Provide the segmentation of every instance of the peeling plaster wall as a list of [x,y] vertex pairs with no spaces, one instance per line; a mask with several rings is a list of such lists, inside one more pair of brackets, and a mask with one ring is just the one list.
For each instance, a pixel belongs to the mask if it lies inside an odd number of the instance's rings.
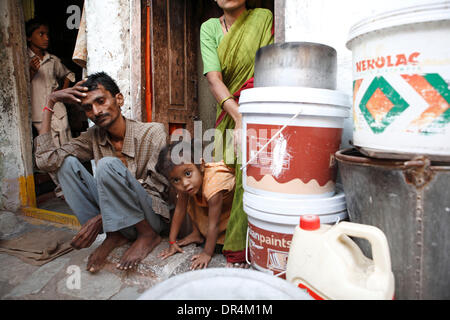
[[87,47],[88,53],[87,70],[88,74],[100,71],[105,71],[116,80],[119,87],[125,98],[125,104],[122,108],[122,112],[126,117],[134,119],[141,120],[141,79],[140,74],[141,70],[140,43],[140,1],[136,0],[85,0],[85,6],[87,33]]
[[26,61],[26,49],[22,10],[19,2],[12,0],[2,0],[0,4],[0,81],[1,85],[0,90],[0,188],[1,192],[0,203],[0,209],[15,211],[21,206],[20,195],[19,177],[25,177],[32,172],[31,151],[31,128],[28,90],[28,75],[25,71]]
[[[353,25],[361,20],[378,13],[425,2],[424,0],[382,0],[372,1],[350,0],[341,1],[329,0],[304,0],[300,1],[292,0],[280,0],[279,8],[283,8],[280,13],[284,13],[284,21],[281,20],[283,24],[280,28],[284,28],[279,42],[286,42],[305,41],[325,44],[333,47],[337,52],[337,90],[343,91],[351,97],[352,95],[352,53],[345,45],[348,39],[349,30]],[[352,132],[353,128],[352,119],[350,118],[345,121],[342,147],[349,147],[348,140],[352,140]]]

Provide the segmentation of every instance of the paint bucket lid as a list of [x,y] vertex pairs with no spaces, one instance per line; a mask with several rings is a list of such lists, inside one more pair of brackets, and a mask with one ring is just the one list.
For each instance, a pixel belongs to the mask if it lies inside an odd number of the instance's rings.
[[435,21],[450,20],[450,8],[448,0],[443,2],[442,0],[436,1],[424,0],[422,1],[416,1],[416,5],[396,9],[374,15],[366,18],[353,25],[350,29],[346,47],[351,50],[353,40],[362,35],[379,30],[403,25]]
[[330,214],[340,212],[346,209],[346,204],[345,195],[341,188],[337,186],[337,193],[331,197],[319,198],[282,199],[267,196],[258,195],[245,191],[243,198],[244,205],[253,209],[273,214],[296,216],[297,217],[304,214],[315,214],[319,215],[324,214]]
[[[276,225],[288,225],[294,227],[299,224],[299,218],[306,213],[297,213],[296,215],[290,214],[282,215],[284,214],[275,214],[269,211],[270,210],[257,209],[250,207],[244,202],[243,209],[244,207],[244,211],[248,216],[249,222],[252,222],[252,218],[253,219]],[[328,214],[324,213],[317,214],[317,210],[320,208],[311,208],[307,214],[315,213],[319,218],[321,224],[333,224],[348,218],[348,214],[345,208],[342,211],[329,213]]]
[[[296,104],[311,104],[320,105],[321,109],[316,106],[310,106],[314,114],[320,113],[322,108],[328,106],[336,113],[336,107],[343,108],[342,113],[347,114],[351,104],[350,96],[340,91],[305,87],[260,87],[258,88],[253,88],[242,91],[239,101],[240,106],[239,109],[241,113],[262,113],[295,114],[296,112],[289,103]],[[271,105],[267,110],[261,111],[262,105],[254,106],[253,103],[283,103],[277,106],[276,111]],[[306,108],[308,106],[301,106]]]
[[207,269],[192,271],[177,275],[157,284],[142,294],[137,300],[311,300],[311,298],[301,290],[291,283],[263,272],[248,269],[220,268]]

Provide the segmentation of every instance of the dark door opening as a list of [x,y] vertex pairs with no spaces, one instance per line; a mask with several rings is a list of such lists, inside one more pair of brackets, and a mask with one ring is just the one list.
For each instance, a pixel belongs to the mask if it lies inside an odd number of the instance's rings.
[[[56,55],[68,69],[75,73],[75,78],[78,82],[82,77],[83,69],[72,61],[72,57],[78,32],[79,23],[83,7],[84,0],[61,0],[57,1],[41,0],[34,0],[34,16],[25,18],[38,18],[46,22],[49,28],[49,46],[47,50],[50,54]],[[48,210],[65,213],[72,213],[63,199],[57,198],[54,192],[56,186],[48,174],[41,171],[34,166],[34,177],[37,207]],[[81,109],[73,105],[65,104],[67,111],[69,124],[72,137],[76,137],[88,128],[87,118]],[[38,135],[37,130],[33,127],[33,139]],[[92,172],[90,162],[85,164],[86,168]],[[75,85],[72,82],[70,86]]]

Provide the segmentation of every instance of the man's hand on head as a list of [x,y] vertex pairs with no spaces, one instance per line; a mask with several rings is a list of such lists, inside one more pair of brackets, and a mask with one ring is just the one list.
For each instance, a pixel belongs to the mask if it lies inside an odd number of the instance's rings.
[[86,81],[84,80],[78,82],[72,87],[60,90],[55,91],[50,94],[48,103],[50,108],[57,102],[60,102],[69,104],[80,105],[81,99],[87,96],[88,88],[81,85]]

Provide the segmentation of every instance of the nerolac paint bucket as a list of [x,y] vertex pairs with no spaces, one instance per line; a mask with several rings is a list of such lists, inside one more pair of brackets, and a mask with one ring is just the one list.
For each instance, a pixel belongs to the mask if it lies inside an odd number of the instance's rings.
[[350,29],[347,47],[352,50],[353,96],[353,143],[366,155],[377,158],[396,159],[409,159],[418,155],[427,155],[431,160],[448,161],[450,157],[450,7],[448,1],[427,1],[422,4],[389,11],[366,19],[356,24]]

